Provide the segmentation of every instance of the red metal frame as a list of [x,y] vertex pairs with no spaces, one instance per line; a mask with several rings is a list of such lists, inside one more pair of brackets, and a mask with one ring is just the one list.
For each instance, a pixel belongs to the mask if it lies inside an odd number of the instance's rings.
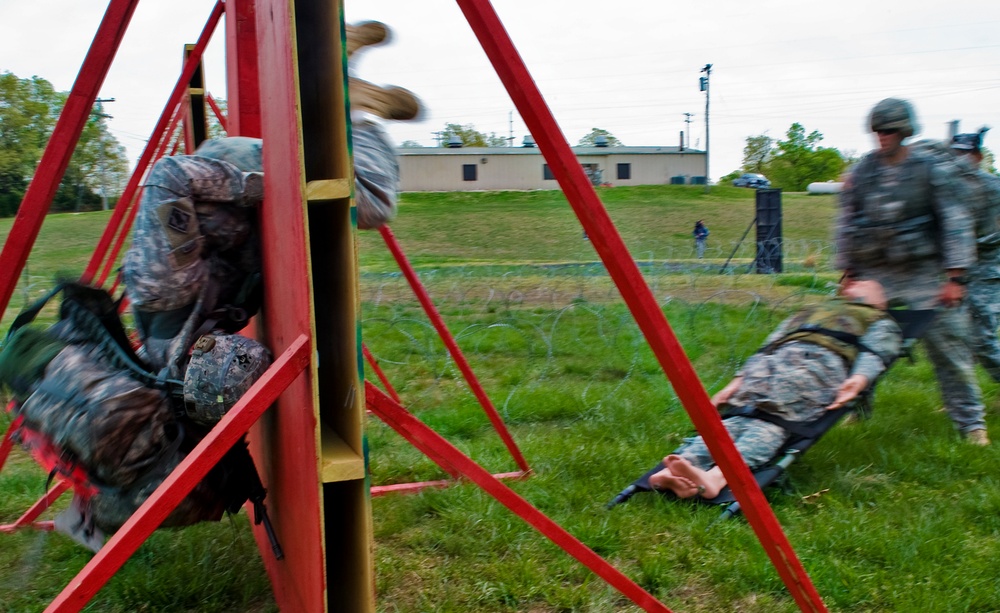
[[510,434],[508,429],[472,370],[426,290],[395,237],[387,225],[378,228],[381,235],[438,334],[441,338],[469,386],[520,469],[525,472],[530,472],[530,467]]
[[363,355],[373,370],[385,389],[396,403],[402,403],[399,396],[380,367],[377,361],[368,348],[366,344],[362,344]]
[[225,115],[222,111],[217,102],[211,94],[206,92],[206,99],[216,118],[219,122],[222,129],[225,131],[227,130],[227,120]]
[[[703,436],[775,567],[802,611],[826,610],[746,465],[732,443],[687,357],[536,87],[488,0],[456,0],[495,68],[563,190],[696,427]],[[309,364],[311,353],[307,264],[295,248],[287,268],[271,270],[266,305],[291,315],[276,318],[265,332],[270,346],[287,348],[267,372],[51,604],[47,611],[80,610],[207,472],[280,395],[286,405],[311,406],[310,382],[301,375]],[[0,305],[5,309],[72,152],[138,0],[111,0],[0,256]],[[287,1],[260,0],[265,10],[255,13],[252,0],[231,0],[245,8],[240,18],[254,20],[261,33],[260,69],[276,79],[258,103],[273,113],[258,131],[269,142],[270,160],[266,159],[269,193],[300,214],[265,210],[263,241],[268,248],[288,245],[272,233],[277,228],[292,239],[293,247],[303,247],[302,191],[300,181],[276,182],[275,177],[299,178],[300,134],[287,128],[298,123],[292,60],[294,35]],[[366,382],[367,405],[450,473],[469,478],[647,611],[670,611],[639,587],[374,387]],[[129,205],[131,197],[113,213],[114,230],[105,233],[83,279],[92,279]],[[281,479],[302,468],[292,455],[266,468],[273,487],[280,488],[303,479]],[[190,56],[166,109],[176,109],[204,48]],[[318,564],[283,568],[277,579],[300,573],[306,585],[324,586]],[[250,109],[233,117],[232,123],[246,128],[241,133],[252,134],[254,117],[261,118],[251,96],[237,103]],[[323,540],[312,523],[289,534],[294,544],[310,549]],[[279,410],[291,434],[314,429],[313,416],[301,411],[290,416]],[[297,499],[314,513],[320,506],[317,492],[285,491],[280,498]],[[248,52],[239,54],[247,73],[240,82],[254,82],[258,75]],[[215,28],[224,6],[216,3],[202,37]],[[308,597],[301,610],[322,610],[325,605]],[[143,169],[150,163],[153,140],[139,159]],[[165,112],[152,134],[162,134],[170,113]],[[9,453],[9,435],[0,448],[0,454]],[[293,513],[280,524],[297,525]],[[66,484],[57,484],[41,503]],[[278,580],[275,591],[285,588]]]
[[384,421],[409,439],[444,469],[450,472],[457,472],[473,482],[548,538],[647,612],[670,613],[668,608],[540,511],[416,418],[370,382],[365,383],[366,402],[369,408]]
[[724,427],[701,382],[668,323],[664,314],[557,124],[495,11],[487,0],[456,0],[529,129],[582,225],[626,302],[697,430],[704,438],[714,459],[720,467],[756,534],[789,591],[803,611],[826,611],[825,606],[783,532],[762,492]]

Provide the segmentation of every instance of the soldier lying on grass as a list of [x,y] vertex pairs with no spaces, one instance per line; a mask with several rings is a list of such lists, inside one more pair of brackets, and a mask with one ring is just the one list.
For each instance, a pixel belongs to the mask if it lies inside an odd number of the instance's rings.
[[[769,462],[793,433],[766,418],[771,415],[787,422],[808,423],[820,417],[824,411],[838,408],[852,401],[875,380],[900,353],[902,346],[902,333],[898,325],[886,311],[887,305],[882,287],[875,280],[846,281],[841,290],[842,295],[823,304],[806,308],[782,322],[768,338],[763,349],[749,358],[735,378],[712,398],[714,406],[738,408],[742,414],[728,416],[723,423],[751,471]],[[701,497],[708,499],[715,498],[727,483],[722,471],[714,462],[700,435],[663,460],[665,468],[650,477],[649,482],[655,490],[669,490],[681,498]]]

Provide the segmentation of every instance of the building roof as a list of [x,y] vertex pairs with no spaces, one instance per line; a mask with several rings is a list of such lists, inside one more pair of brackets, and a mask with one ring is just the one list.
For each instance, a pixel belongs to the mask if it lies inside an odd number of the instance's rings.
[[[541,155],[540,150],[536,147],[463,147],[459,148],[437,147],[415,147],[411,148],[396,148],[397,154],[402,156],[413,155],[438,155],[442,156],[455,155]],[[570,148],[576,156],[607,155],[652,155],[675,154],[704,154],[704,150],[688,149],[681,150],[678,146],[643,146],[596,147],[592,146],[582,147],[578,146]]]

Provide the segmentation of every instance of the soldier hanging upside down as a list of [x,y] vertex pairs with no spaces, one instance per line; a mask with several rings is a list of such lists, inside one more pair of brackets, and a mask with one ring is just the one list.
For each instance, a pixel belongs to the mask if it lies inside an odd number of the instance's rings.
[[[874,381],[899,354],[902,344],[902,331],[886,311],[886,299],[881,287],[876,281],[848,281],[842,289],[843,298],[835,298],[824,304],[804,309],[783,322],[768,338],[763,349],[747,360],[740,372],[725,388],[714,395],[711,401],[718,407],[734,407],[747,414],[727,417],[723,423],[748,466],[753,470],[771,460],[791,435],[790,431],[767,418],[772,416],[791,423],[806,423],[816,420],[824,411],[838,408],[852,401]],[[663,460],[665,468],[648,479],[653,489],[673,491],[678,497],[687,498],[699,495],[707,499],[715,498],[726,485],[726,480],[700,435]]]
[[[192,155],[167,157],[156,162],[146,182],[131,246],[126,255],[123,268],[126,289],[133,308],[146,360],[156,369],[176,378],[183,375],[178,365],[200,335],[214,328],[230,332],[239,331],[260,305],[261,260],[255,209],[263,198],[262,140],[242,136],[205,141]],[[394,149],[377,119],[410,120],[421,115],[421,103],[410,91],[397,87],[381,87],[353,77],[349,78],[357,217],[359,229],[378,228],[396,215],[399,175]],[[376,21],[347,27],[347,53],[353,64],[357,50],[389,40],[389,28]]]

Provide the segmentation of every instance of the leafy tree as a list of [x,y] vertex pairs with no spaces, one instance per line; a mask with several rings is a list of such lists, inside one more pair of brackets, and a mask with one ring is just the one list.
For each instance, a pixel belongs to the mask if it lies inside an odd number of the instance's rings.
[[729,185],[734,180],[740,176],[744,173],[744,169],[737,169],[721,177],[718,182],[719,185]]
[[820,182],[837,179],[847,165],[845,159],[837,149],[818,146],[824,137],[817,131],[806,134],[804,127],[798,123],[793,123],[786,134],[786,140],[777,142],[772,158],[765,166],[765,173],[775,186],[790,191],[804,191],[810,182]]
[[597,128],[593,128],[590,133],[583,136],[578,142],[578,146],[596,146],[597,138],[600,136],[605,138],[607,146],[614,147],[623,146],[623,143],[607,130]]
[[[16,212],[69,94],[56,92],[49,82],[39,77],[21,79],[8,71],[0,74],[0,215],[12,215]],[[79,210],[100,208],[102,188],[107,189],[110,198],[120,193],[123,177],[127,175],[127,160],[124,149],[108,131],[105,118],[94,114],[87,122],[52,204],[52,210]]]
[[419,142],[411,140],[404,140],[400,145],[401,148],[417,148],[424,147]]
[[765,170],[768,164],[772,159],[774,151],[774,139],[764,134],[747,137],[744,149],[743,172],[765,174]]
[[462,147],[504,147],[509,145],[508,139],[497,135],[496,133],[487,134],[477,131],[472,124],[463,125],[448,123],[439,135],[439,145],[446,148],[452,137],[457,137],[462,143]]

